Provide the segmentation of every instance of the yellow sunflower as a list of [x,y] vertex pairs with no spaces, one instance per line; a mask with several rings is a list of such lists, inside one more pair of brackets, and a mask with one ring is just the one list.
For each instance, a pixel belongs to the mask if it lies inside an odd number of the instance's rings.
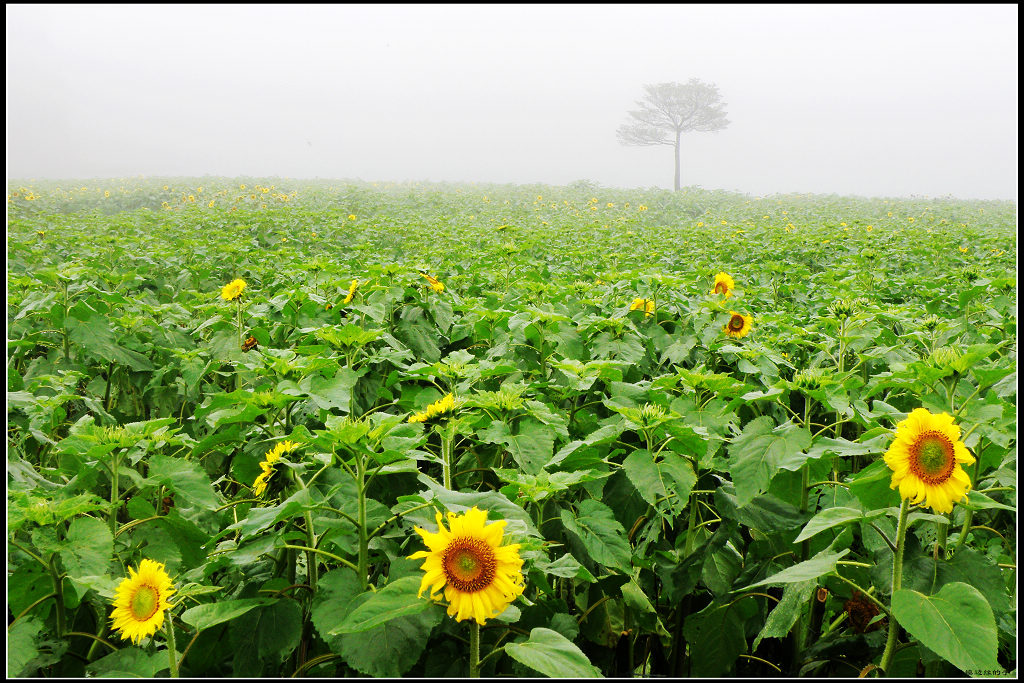
[[348,292],[348,293],[343,302],[345,304],[349,304],[353,299],[355,293],[358,287],[359,283],[357,279],[352,279]]
[[445,396],[430,404],[425,411],[420,412],[413,415],[408,418],[408,423],[416,423],[425,422],[436,417],[453,412],[459,406],[453,394],[450,393]]
[[629,310],[643,310],[645,314],[645,318],[653,314],[655,305],[653,300],[640,298],[636,298],[632,303]]
[[240,297],[246,286],[245,280],[240,279],[236,279],[222,288],[221,297],[226,300],[230,301]]
[[410,559],[426,559],[421,567],[425,573],[422,579],[419,594],[429,587],[431,598],[442,591],[448,603],[447,613],[458,621],[471,618],[481,625],[505,610],[524,591],[524,581],[521,569],[523,562],[519,555],[519,544],[501,545],[506,521],[486,523],[488,512],[474,507],[462,514],[448,513],[448,530],[442,523],[442,515],[437,513],[438,532],[431,533],[419,527],[415,529],[429,549],[411,554]]
[[139,563],[138,571],[129,566],[129,577],[123,579],[117,587],[111,618],[113,629],[120,631],[121,639],[131,639],[134,644],[138,644],[141,639],[153,635],[163,624],[165,610],[171,606],[167,598],[175,592],[172,582],[162,563],[144,559]]
[[730,319],[724,329],[726,333],[735,338],[741,338],[745,336],[750,332],[752,324],[752,316],[746,316],[734,311],[730,311]]
[[439,293],[445,290],[444,284],[435,278],[425,273],[420,273],[428,282],[432,290]]
[[730,297],[735,285],[733,278],[728,274],[724,272],[719,272],[715,277],[715,281],[710,294],[724,294],[726,298]]
[[269,481],[274,472],[274,465],[284,454],[293,451],[300,445],[286,440],[278,444],[267,453],[263,462],[259,463],[262,471],[255,480],[253,486],[253,494],[258,497],[262,496],[268,487]]
[[946,413],[933,414],[925,408],[916,408],[902,421],[897,424],[895,439],[883,457],[884,461],[893,471],[890,488],[899,488],[900,497],[916,504],[922,503],[938,513],[952,512],[953,503],[963,500],[973,485],[960,464],[975,464],[975,459],[960,439],[960,427],[954,424],[952,416]]

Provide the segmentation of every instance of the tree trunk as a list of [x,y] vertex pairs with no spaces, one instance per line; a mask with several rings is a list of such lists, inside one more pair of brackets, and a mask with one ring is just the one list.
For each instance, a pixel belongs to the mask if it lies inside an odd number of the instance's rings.
[[674,148],[675,156],[674,191],[680,191],[680,132],[677,130]]

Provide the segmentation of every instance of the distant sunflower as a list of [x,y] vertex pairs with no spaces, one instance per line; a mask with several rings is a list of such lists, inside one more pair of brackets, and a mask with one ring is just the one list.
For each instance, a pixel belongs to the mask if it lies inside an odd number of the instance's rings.
[[421,567],[425,573],[422,579],[419,594],[429,588],[431,598],[442,591],[448,603],[447,613],[458,621],[471,618],[481,625],[505,610],[524,590],[522,567],[523,561],[519,555],[519,544],[501,545],[506,521],[486,522],[488,512],[474,507],[462,514],[448,513],[448,530],[442,523],[442,515],[437,513],[438,532],[432,533],[422,528],[416,528],[428,549],[411,554],[410,559],[426,559]]
[[445,287],[443,283],[438,280],[430,275],[425,273],[420,273],[428,282],[432,290],[439,293],[444,291]]
[[925,408],[916,408],[902,421],[897,424],[895,439],[883,457],[884,461],[893,471],[890,488],[898,488],[901,497],[917,504],[922,503],[938,513],[951,513],[954,503],[963,500],[972,486],[971,480],[961,466],[975,463],[975,459],[960,439],[960,427],[954,424],[952,416],[946,413],[933,414]]
[[425,422],[439,416],[452,413],[461,403],[455,399],[454,395],[450,393],[445,396],[430,404],[424,411],[414,414],[408,418],[408,423],[418,423]]
[[144,558],[139,564],[138,571],[129,566],[129,577],[123,579],[117,587],[111,618],[113,629],[120,631],[121,639],[131,639],[134,644],[138,644],[141,639],[153,635],[163,624],[165,610],[171,606],[167,598],[175,592],[171,579],[165,570],[163,564]]
[[733,278],[728,274],[724,272],[719,272],[715,277],[715,281],[710,294],[724,294],[726,298],[730,297],[735,286]]
[[629,310],[643,310],[645,314],[645,318],[653,314],[655,307],[654,301],[652,300],[640,298],[635,298],[631,305]]
[[730,319],[724,329],[726,333],[735,338],[741,338],[745,336],[750,332],[752,324],[752,316],[746,316],[734,311],[730,311]]
[[221,297],[226,300],[230,301],[240,297],[246,286],[245,280],[240,279],[236,279],[222,288]]
[[347,295],[343,301],[344,304],[349,304],[353,300],[354,296],[360,282],[356,279],[353,279],[350,284],[350,286]]
[[253,483],[253,494],[258,497],[262,496],[267,489],[270,479],[274,473],[274,468],[275,464],[284,454],[293,451],[300,445],[286,440],[278,444],[267,453],[264,460],[260,465],[262,472]]

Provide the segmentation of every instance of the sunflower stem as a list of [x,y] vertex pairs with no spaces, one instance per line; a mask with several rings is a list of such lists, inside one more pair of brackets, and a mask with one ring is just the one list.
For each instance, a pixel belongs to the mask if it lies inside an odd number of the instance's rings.
[[[892,589],[890,595],[890,601],[897,590],[901,589],[903,559],[907,526],[907,520],[910,502],[908,498],[903,498],[901,505],[897,529],[896,549],[894,555],[892,582]],[[889,623],[889,630],[886,645],[881,659],[880,668],[887,673],[893,660],[899,627],[895,615],[890,614]]]
[[452,490],[452,461],[454,441],[454,435],[450,422],[443,430],[438,430],[441,437],[442,452],[443,484],[447,490]]
[[358,520],[357,528],[359,536],[358,559],[358,567],[357,572],[364,591],[368,584],[368,545],[369,539],[366,526],[366,497],[365,474],[365,463],[362,456],[355,457],[356,464],[358,504],[357,514]]
[[[954,548],[954,552],[959,549],[964,542],[970,530],[973,519],[973,509],[966,508],[964,522],[958,539]],[[978,478],[980,471],[981,456],[983,449],[983,440],[980,440],[978,445],[977,454],[975,461],[973,483],[977,484]]]
[[170,669],[170,678],[178,678],[179,674],[176,649],[175,638],[173,623],[173,617],[169,614],[165,623],[165,629],[167,637],[167,643],[168,657]]
[[470,643],[469,678],[480,678],[480,626],[478,622],[474,620],[470,624]]
[[[240,349],[244,342],[242,328],[241,296],[236,297],[236,306],[237,316],[236,320],[239,340],[239,347]],[[239,365],[236,369],[236,390],[241,390],[241,368]]]

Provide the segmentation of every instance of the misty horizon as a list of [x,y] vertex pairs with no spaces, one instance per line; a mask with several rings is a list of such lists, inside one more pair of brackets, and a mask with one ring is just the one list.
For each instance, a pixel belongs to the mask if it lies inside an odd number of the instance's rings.
[[7,5],[7,179],[83,180],[136,177],[266,177],[335,181],[566,185],[583,179],[610,189],[670,189],[673,170],[672,147],[628,147],[616,141],[616,130],[642,97],[644,84],[700,79],[718,86],[731,124],[720,132],[683,134],[681,186],[761,195],[803,193],[887,197],[911,196],[1017,200],[1017,7],[1006,5],[791,6],[512,5],[252,6],[243,14],[231,5],[98,6]]

